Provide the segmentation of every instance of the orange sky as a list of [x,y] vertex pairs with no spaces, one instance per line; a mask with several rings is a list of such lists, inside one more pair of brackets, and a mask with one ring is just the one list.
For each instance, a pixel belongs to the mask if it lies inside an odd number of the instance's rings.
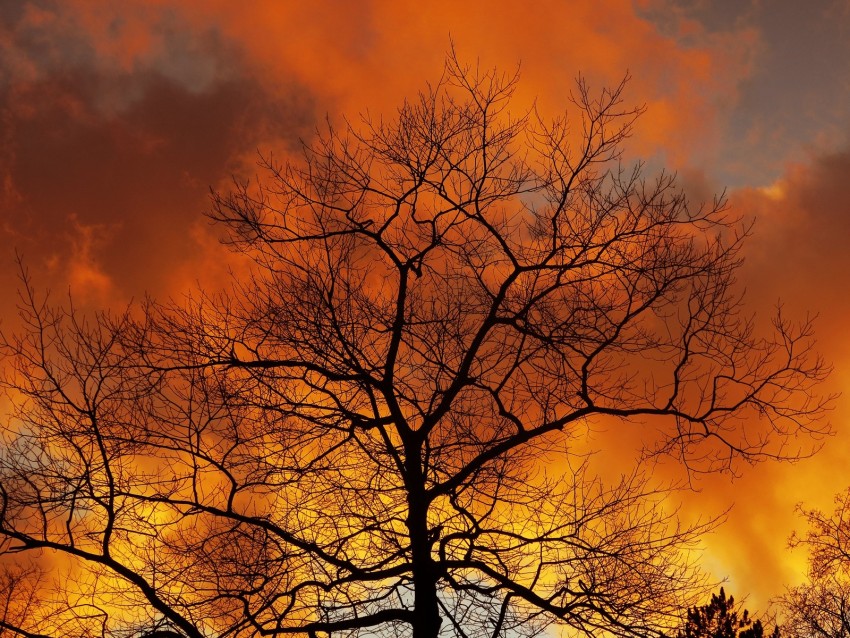
[[[362,112],[387,113],[438,74],[451,40],[462,58],[509,70],[521,62],[520,100],[536,100],[544,114],[560,111],[579,71],[598,87],[632,74],[627,98],[648,108],[627,151],[676,172],[695,201],[726,189],[736,212],[757,222],[742,276],[752,310],[766,315],[781,298],[792,317],[817,312],[820,349],[836,367],[828,390],[840,391],[850,383],[850,336],[846,332],[850,285],[850,6],[846,0],[801,3],[794,0],[539,0],[521,11],[505,0],[417,3],[405,0],[321,1],[233,0],[6,0],[0,6],[0,225],[3,234],[2,317],[13,316],[16,250],[22,254],[39,284],[92,304],[118,304],[148,292],[159,297],[177,293],[199,278],[214,282],[223,272],[220,249],[202,212],[208,208],[209,187],[225,188],[232,175],[252,176],[258,151],[287,154],[323,120]],[[798,463],[743,468],[738,480],[715,476],[702,479],[684,511],[716,514],[734,504],[727,524],[707,540],[706,564],[718,578],[729,577],[728,590],[757,609],[800,577],[805,555],[786,551],[787,536],[802,523],[792,512],[797,501],[828,508],[833,494],[850,484],[850,405],[839,399],[831,420],[838,433],[815,459]]]

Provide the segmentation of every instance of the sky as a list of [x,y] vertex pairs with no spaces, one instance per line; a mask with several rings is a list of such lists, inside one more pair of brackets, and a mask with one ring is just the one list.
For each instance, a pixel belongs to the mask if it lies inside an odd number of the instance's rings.
[[[846,328],[850,303],[850,0],[540,0],[524,11],[509,1],[316,0],[312,2],[205,0],[3,0],[0,7],[0,314],[7,326],[13,319],[18,282],[15,261],[19,254],[39,286],[93,307],[118,306],[147,294],[162,298],[178,294],[196,282],[212,285],[227,278],[216,231],[202,214],[210,208],[209,192],[256,174],[258,153],[287,157],[325,121],[365,112],[386,114],[438,76],[451,42],[462,58],[507,70],[521,67],[520,100],[535,100],[544,114],[562,109],[579,72],[594,86],[614,85],[628,72],[627,100],[647,107],[626,152],[674,172],[694,202],[725,191],[734,212],[755,223],[740,278],[750,310],[765,318],[780,304],[791,317],[817,316],[818,348],[835,367],[825,392],[842,392],[850,383],[850,336]],[[726,524],[706,539],[705,566],[754,611],[804,576],[805,552],[787,550],[788,535],[803,526],[794,504],[829,508],[833,495],[850,484],[850,403],[839,397],[829,418],[836,433],[815,457],[792,464],[767,463],[741,469],[737,476],[705,476],[685,498],[684,515],[717,514],[731,507]]]

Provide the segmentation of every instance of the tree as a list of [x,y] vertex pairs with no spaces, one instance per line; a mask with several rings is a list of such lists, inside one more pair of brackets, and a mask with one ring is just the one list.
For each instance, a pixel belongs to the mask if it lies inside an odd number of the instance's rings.
[[694,471],[730,470],[737,461],[796,455],[786,447],[799,433],[816,430],[823,403],[812,391],[827,370],[811,349],[811,327],[776,317],[773,334],[759,338],[733,287],[744,231],[720,201],[694,209],[669,175],[644,180],[642,165],[623,166],[620,154],[640,109],[623,108],[623,84],[594,96],[579,79],[570,117],[547,122],[534,111],[515,116],[510,109],[517,78],[464,67],[451,55],[444,77],[386,122],[369,120],[330,130],[305,148],[301,162],[265,161],[268,178],[214,196],[212,217],[229,230],[229,243],[253,259],[253,268],[224,292],[195,293],[182,302],[90,315],[46,303],[25,279],[21,335],[6,338],[7,384],[15,415],[6,421],[0,529],[10,553],[45,551],[63,556],[75,581],[64,601],[37,625],[45,633],[60,620],[80,635],[120,635],[155,624],[191,637],[328,634],[498,636],[537,631],[553,622],[589,634],[655,635],[689,603],[697,575],[686,554],[708,522],[685,527],[663,503],[666,492],[635,466],[610,485],[594,475],[579,443],[589,424],[602,418],[620,428],[645,428],[648,453],[675,455]]
[[[750,618],[748,610],[738,611],[733,597],[726,597],[725,591],[721,587],[719,594],[713,594],[709,604],[688,609],[686,621],[678,634],[678,638],[764,638],[764,629],[761,620],[754,621]],[[770,637],[779,638],[779,628],[775,627]]]
[[810,550],[809,577],[808,582],[788,589],[784,596],[777,601],[785,618],[786,634],[801,638],[847,638],[850,634],[850,551],[850,490],[836,496],[836,509],[830,514],[814,509],[809,510],[798,506],[798,511],[804,516],[809,526],[808,532],[802,536],[793,535],[790,543],[792,547],[805,546]]
[[36,634],[27,633],[23,629],[27,624],[28,618],[35,613],[39,604],[38,589],[41,578],[41,574],[37,567],[32,565],[14,565],[4,567],[0,573],[0,638],[17,635],[23,635],[28,638],[36,638]]
[[789,543],[792,548],[803,546],[810,550],[810,574],[817,579],[832,576],[845,577],[850,575],[850,489],[835,496],[836,507],[831,514],[815,509],[806,509],[801,505],[796,509],[805,519],[810,529],[802,536],[794,534]]
[[847,638],[850,634],[850,586],[846,581],[832,577],[814,577],[809,582],[788,589],[783,597],[778,600],[779,608],[784,617],[783,633],[792,638]]

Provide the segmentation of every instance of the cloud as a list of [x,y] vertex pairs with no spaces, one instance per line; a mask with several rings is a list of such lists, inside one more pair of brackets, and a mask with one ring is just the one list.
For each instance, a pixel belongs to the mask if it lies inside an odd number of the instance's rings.
[[[847,337],[847,318],[850,314],[850,297],[847,293],[850,253],[846,248],[850,233],[850,148],[809,158],[809,162],[788,165],[784,175],[771,186],[743,188],[730,193],[731,210],[755,221],[753,233],[747,244],[740,282],[746,289],[745,301],[763,325],[781,301],[785,316],[798,319],[818,315],[815,325],[817,348],[836,369],[822,391],[826,394],[840,392],[850,384],[850,341]],[[793,512],[796,504],[805,500],[807,507],[831,508],[832,495],[846,488],[849,479],[844,472],[836,471],[850,463],[850,428],[847,423],[848,399],[839,396],[830,419],[837,436],[821,442],[825,445],[814,457],[792,465],[765,464],[751,470],[734,482],[724,477],[706,477],[700,484],[702,491],[686,502],[685,512],[717,512],[735,503],[726,524],[707,539],[709,564],[717,578],[730,578],[727,589],[737,596],[751,595],[750,606],[752,610],[766,610],[770,598],[782,593],[782,584],[793,584],[803,579],[807,558],[804,550],[788,551],[787,540],[792,531],[803,529],[804,521]]]
[[258,149],[286,154],[302,138],[309,138],[326,112],[332,120],[366,111],[391,117],[400,102],[438,77],[451,36],[463,58],[510,70],[522,61],[521,103],[536,100],[544,112],[558,113],[566,104],[578,70],[598,86],[614,83],[629,69],[634,79],[626,99],[650,105],[632,145],[636,154],[663,154],[677,163],[687,163],[687,155],[712,139],[713,101],[749,72],[745,58],[725,40],[707,37],[684,49],[625,0],[563,3],[547,0],[533,13],[517,11],[509,2],[434,3],[428,11],[397,1],[288,3],[262,0],[245,5],[219,0],[36,1],[6,3],[0,17],[0,68],[0,124],[2,128],[0,216],[9,244],[36,258],[63,250],[56,240],[72,231],[69,218],[87,226],[108,225],[111,235],[92,250],[119,292],[136,295],[146,290],[157,294],[172,290],[174,269],[191,270],[191,264],[210,252],[192,226],[202,224],[209,186],[226,189],[231,173],[253,178]]
[[50,264],[52,268],[61,268],[65,273],[76,299],[86,303],[95,303],[102,307],[113,302],[114,286],[111,277],[104,271],[95,254],[95,249],[108,239],[109,229],[101,225],[82,225],[74,214],[69,221],[74,234],[70,236],[70,253],[67,260],[53,259]]
[[639,6],[644,16],[683,47],[697,46],[717,51],[710,43],[723,43],[750,66],[748,72],[729,78],[732,90],[717,96],[716,115],[723,121],[708,152],[697,152],[694,159],[702,159],[702,169],[710,171],[716,180],[734,187],[768,184],[779,177],[788,161],[804,162],[813,149],[818,153],[835,152],[847,145],[850,128],[850,81],[850,13],[844,0],[819,0],[802,4],[793,0],[722,2],[699,0],[641,0]]
[[819,323],[834,352],[850,356],[843,329],[850,309],[850,298],[846,293],[847,280],[843,275],[850,271],[850,253],[847,249],[847,242],[850,237],[850,184],[846,181],[850,170],[850,149],[813,157],[809,163],[790,165],[784,176],[768,187],[739,189],[731,198],[735,209],[756,219],[754,235],[750,242],[745,272],[753,301],[757,305],[776,303],[780,299],[795,313],[807,312],[820,315]]
[[[256,161],[257,148],[272,142],[290,148],[315,120],[309,90],[279,77],[274,93],[257,80],[250,64],[239,55],[238,47],[220,42],[212,29],[195,33],[189,28],[183,41],[176,30],[153,30],[150,41],[139,44],[138,27],[115,26],[115,39],[104,48],[86,15],[70,17],[47,3],[38,10],[28,5],[16,15],[18,22],[4,28],[15,33],[11,44],[2,54],[5,60],[15,57],[20,63],[3,80],[0,104],[3,147],[0,153],[0,174],[3,183],[0,217],[8,246],[21,250],[32,265],[72,261],[81,257],[64,237],[79,235],[80,229],[110,228],[107,236],[87,245],[84,258],[124,296],[170,292],[172,272],[208,248],[194,241],[193,227],[202,222],[210,186],[225,183],[231,173],[243,171],[248,157]],[[44,272],[50,286],[95,285],[95,270],[75,278],[73,271],[48,269]],[[9,264],[14,252],[10,249],[4,258]],[[7,273],[4,286],[15,286]]]

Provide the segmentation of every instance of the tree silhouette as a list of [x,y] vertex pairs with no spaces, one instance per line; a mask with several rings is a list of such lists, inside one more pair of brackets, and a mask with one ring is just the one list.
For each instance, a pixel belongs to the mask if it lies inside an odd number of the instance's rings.
[[850,489],[836,496],[835,500],[836,506],[832,513],[798,507],[799,511],[807,521],[809,528],[805,534],[791,536],[791,547],[803,546],[810,550],[809,578],[806,583],[788,589],[778,602],[785,619],[785,633],[790,636],[802,638],[848,638],[850,633],[850,534]]
[[[687,619],[678,634],[678,638],[764,638],[764,628],[760,620],[753,621],[750,617],[748,610],[737,611],[733,597],[726,597],[725,591],[721,587],[719,594],[713,594],[710,603],[704,606],[689,608],[687,614]],[[779,628],[775,626],[770,638],[779,638]]]
[[39,603],[38,589],[42,574],[36,566],[30,565],[4,565],[0,573],[0,638],[4,638],[10,635],[22,635],[26,638],[44,638],[37,634],[23,631],[22,627],[27,624],[27,619],[31,616],[36,614]]
[[33,620],[36,630],[65,635],[127,635],[133,627],[166,625],[186,636],[324,635],[501,636],[536,632],[553,623],[592,635],[656,635],[690,602],[695,575],[686,553],[705,526],[685,527],[663,503],[666,494],[635,466],[610,484],[593,475],[581,444],[589,425],[604,420],[612,428],[642,429],[648,454],[673,454],[694,471],[730,470],[738,460],[793,456],[786,444],[817,427],[823,403],[812,391],[826,370],[811,350],[809,323],[796,326],[777,316],[772,334],[760,337],[733,287],[744,231],[720,202],[692,208],[668,174],[646,181],[642,165],[621,164],[622,145],[640,111],[623,107],[623,84],[594,96],[580,79],[569,117],[548,122],[536,114],[510,111],[517,78],[461,66],[451,55],[443,79],[400,109],[395,118],[333,128],[306,147],[301,162],[265,161],[268,178],[215,196],[212,216],[255,265],[225,292],[195,293],[184,301],[92,316],[46,303],[25,279],[20,315],[27,329],[6,339],[8,396],[15,410],[4,426],[0,526],[7,552],[50,552],[67,562],[49,615]]
[[783,634],[795,638],[848,638],[850,634],[850,585],[843,579],[832,576],[811,578],[807,583],[788,589],[778,602],[780,610],[784,617]]
[[797,510],[805,519],[809,527],[808,531],[803,535],[794,534],[790,540],[790,547],[805,546],[810,552],[810,571],[813,577],[818,578],[832,576],[847,577],[850,573],[850,489],[835,496],[835,509],[831,514],[815,509],[806,509],[799,505]]

